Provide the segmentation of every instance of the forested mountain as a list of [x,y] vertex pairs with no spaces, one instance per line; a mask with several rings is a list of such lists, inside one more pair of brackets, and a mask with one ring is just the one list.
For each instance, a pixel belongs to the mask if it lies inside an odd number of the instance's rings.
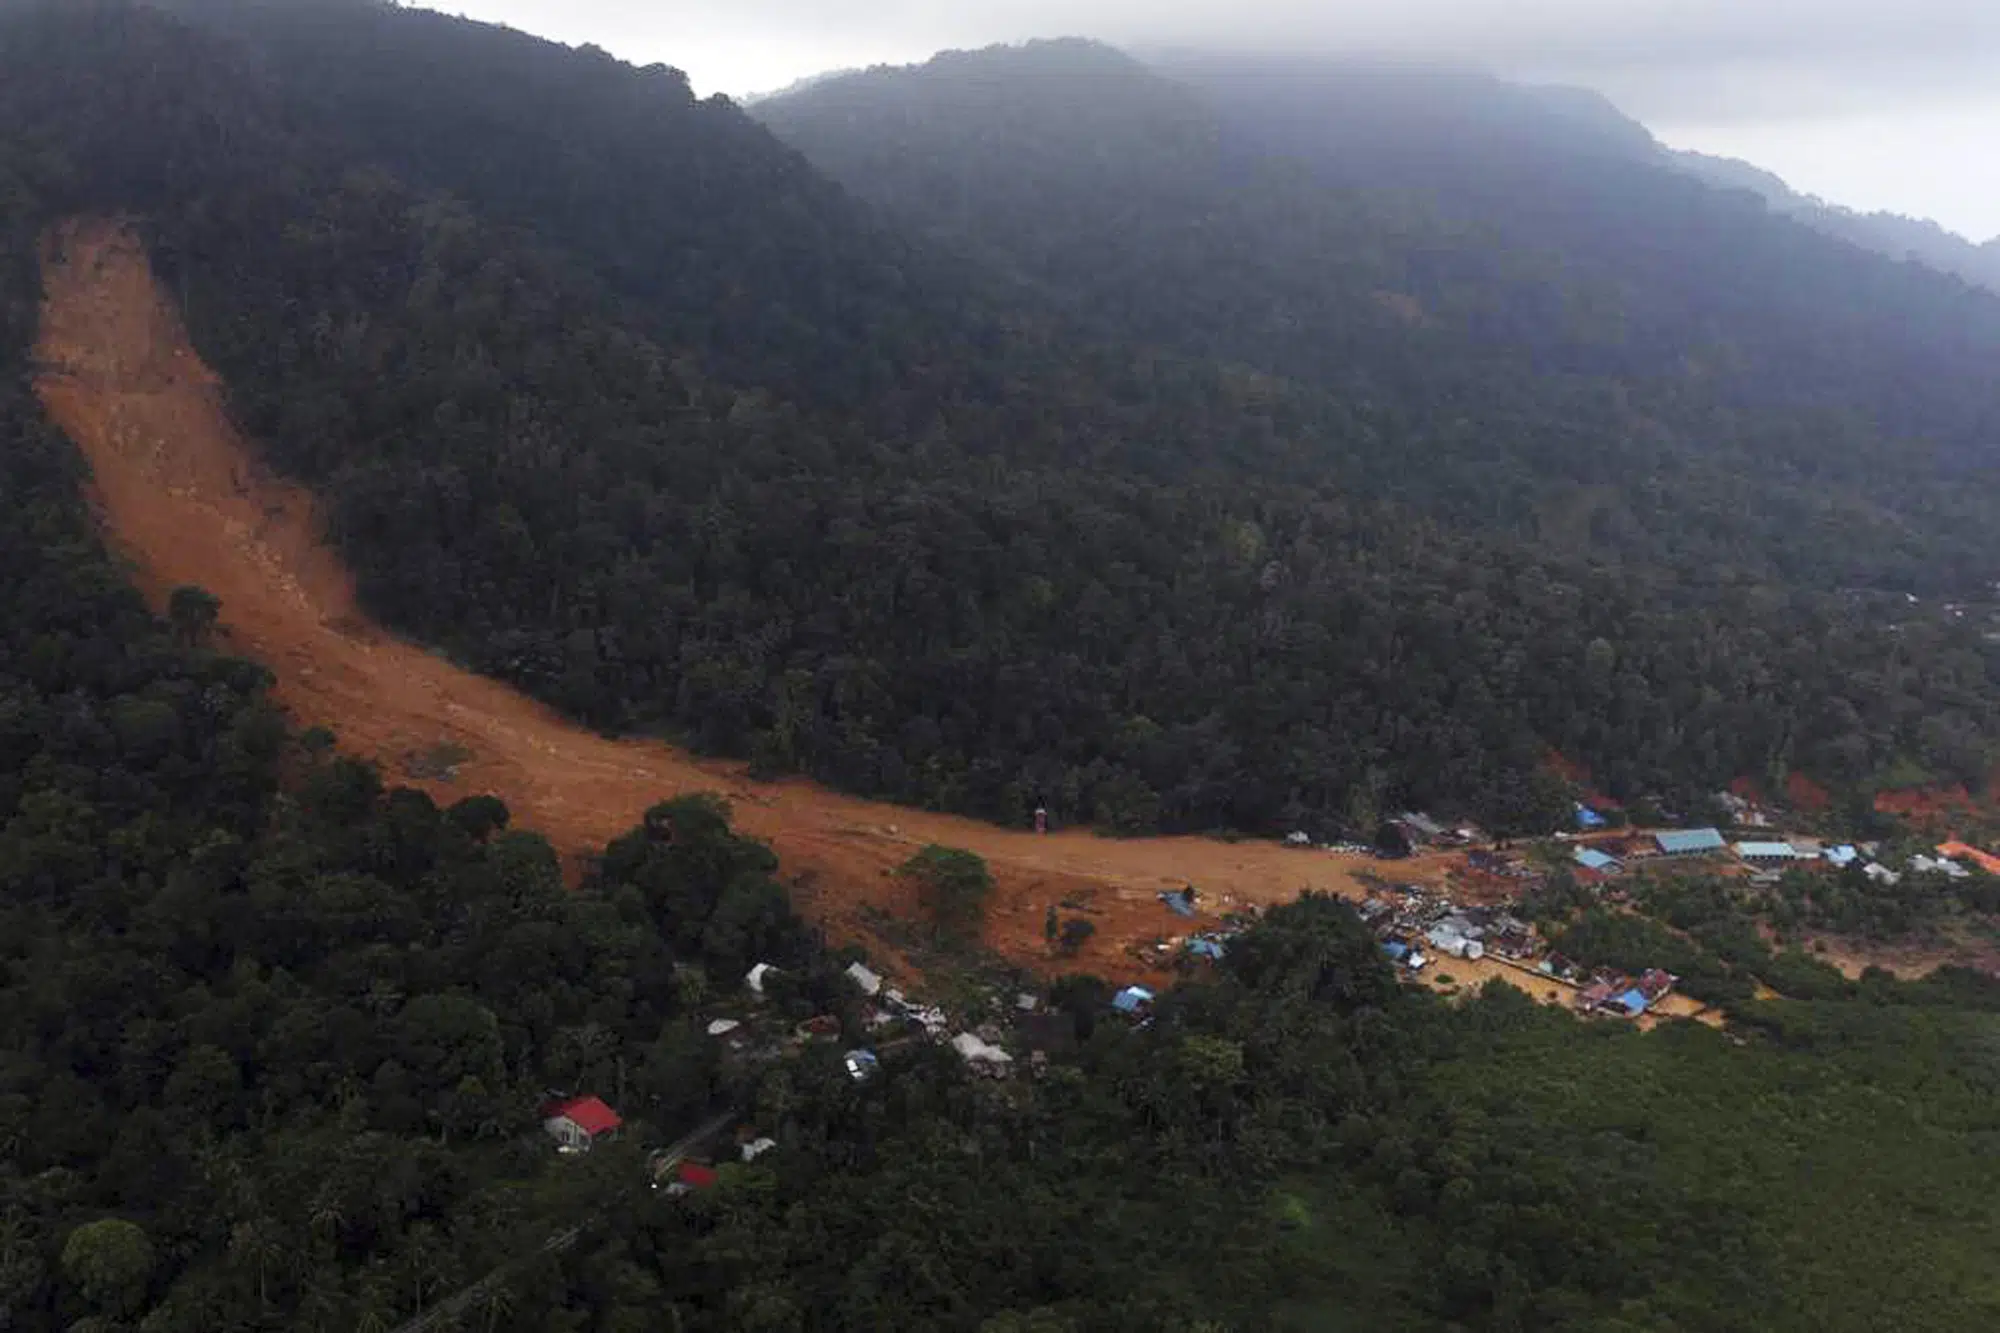
[[[744,1013],[747,962],[779,963],[758,1020],[774,1032],[831,1013],[848,1043],[870,1040],[858,994],[788,908],[770,856],[703,797],[658,807],[570,891],[548,845],[489,797],[440,807],[284,725],[261,667],[215,650],[213,602],[190,588],[152,615],[94,529],[81,461],[30,392],[40,237],[79,210],[135,216],[271,461],[320,488],[372,605],[397,623],[608,725],[674,725],[854,784],[999,810],[1028,773],[1118,816],[1243,820],[1432,788],[1506,809],[1546,741],[1625,760],[1631,783],[1795,755],[1860,775],[1889,755],[1944,756],[1973,771],[1994,728],[1984,656],[1969,635],[1913,622],[1897,635],[1770,586],[1692,587],[1660,570],[1610,574],[1511,537],[1455,534],[1405,507],[1303,480],[1342,443],[1332,401],[1244,371],[1082,342],[1045,309],[1009,318],[1005,286],[899,249],[806,173],[795,187],[817,210],[804,234],[721,186],[651,260],[584,236],[591,207],[481,198],[367,148],[368,96],[299,95],[251,26],[221,38],[129,3],[0,4],[0,1144],[0,1328],[159,1333],[396,1329],[470,1289],[450,1318],[488,1333],[865,1329],[989,1333],[1246,1329],[1831,1330],[1992,1325],[1994,990],[1983,977],[1849,983],[1751,937],[1730,958],[1796,998],[1745,1004],[1737,1032],[1594,1030],[1502,991],[1460,1008],[1396,986],[1371,936],[1325,899],[1278,910],[1138,1028],[1108,1018],[1097,982],[1053,987],[1045,1073],[989,1085],[937,1047],[885,1051],[879,1078],[855,1082],[829,1042],[736,1064],[703,1032],[716,1012]],[[332,3],[286,11],[335,37],[408,21],[435,41],[423,78],[566,77],[605,61],[424,16]],[[714,276],[675,267],[679,248],[739,225],[829,278],[772,324],[747,285],[743,310],[667,309]],[[852,412],[837,281],[853,253],[916,255],[873,292],[912,332]],[[687,1200],[649,1189],[643,1156],[720,1107],[779,1146]],[[804,168],[752,128],[672,96],[672,77],[621,73],[655,122],[681,106],[695,159],[769,183]],[[626,1116],[624,1140],[558,1159],[535,1121],[555,1088],[606,1093]],[[615,193],[578,164],[577,199]]]
[[1883,212],[1862,213],[1798,193],[1778,176],[1741,161],[1693,152],[1672,152],[1669,160],[1684,170],[1719,187],[1750,191],[1775,210],[1812,228],[1896,259],[1909,259],[1938,271],[1953,274],[1975,284],[2000,293],[2000,237],[1979,244],[1946,230],[1933,221]]
[[1153,69],[1099,45],[1067,41],[941,57],[918,69],[866,71],[757,105],[758,114],[837,177],[931,237],[1000,264],[1072,308],[1098,332],[1233,360],[1336,395],[1400,448],[1375,459],[1371,483],[1453,521],[1530,528],[1551,510],[1587,513],[1596,554],[1699,566],[1725,561],[1793,583],[1839,586],[1913,577],[1979,587],[1995,563],[1989,528],[1966,483],[1991,480],[2000,403],[1989,369],[2000,342],[2000,302],[1949,279],[1865,255],[1643,157],[1651,139],[1603,105],[1455,74],[1320,61],[1181,55]]
[[[474,24],[351,0],[286,5],[190,1],[198,26],[118,3],[12,7],[0,100],[46,191],[46,210],[137,211],[239,418],[279,468],[317,488],[367,604],[386,621],[605,728],[655,730],[873,794],[1018,820],[1035,806],[1120,829],[1362,827],[1390,801],[1436,802],[1528,828],[1562,809],[1563,790],[1537,773],[1550,746],[1585,761],[1615,791],[1688,800],[1735,775],[1801,769],[1851,785],[1901,762],[1981,781],[2000,726],[1977,627],[1926,617],[1893,624],[1877,605],[1817,591],[1838,583],[1949,587],[1971,577],[1992,540],[1978,486],[1939,487],[1905,440],[1909,475],[1882,491],[1860,482],[1882,453],[1853,414],[1754,415],[1695,392],[1707,370],[1662,386],[1534,369],[1521,351],[1424,326],[1456,308],[1516,323],[1483,280],[1383,286],[1374,268],[1409,269],[1399,237],[1480,235],[1406,200],[1385,226],[1378,198],[1315,213],[1318,185],[1269,172],[1296,208],[1244,189],[1239,224],[1283,218],[1268,252],[1186,224],[1174,166],[1190,137],[1224,130],[1147,75],[1093,137],[1079,109],[1069,144],[1102,143],[1103,188],[1058,191],[1075,210],[1068,233],[1023,212],[1016,243],[1083,255],[1039,279],[1029,263],[969,267],[922,237],[900,241],[738,111],[688,99],[680,80]],[[1117,175],[1136,123],[1148,128],[1160,245],[1106,238],[1142,185]],[[1234,283],[1147,280],[1169,239],[1240,274]],[[703,189],[634,187],[632,162],[657,151]],[[1534,281],[1560,269],[1533,255],[1512,278],[1524,300],[1557,301]],[[625,98],[635,107],[618,152],[587,151]],[[1634,411],[1643,394],[1695,404],[1674,423]],[[1048,172],[1075,183],[1093,168],[1062,158]],[[1465,252],[1505,268],[1518,260],[1490,245]],[[1103,63],[1101,50],[1061,46],[1063,60]]]

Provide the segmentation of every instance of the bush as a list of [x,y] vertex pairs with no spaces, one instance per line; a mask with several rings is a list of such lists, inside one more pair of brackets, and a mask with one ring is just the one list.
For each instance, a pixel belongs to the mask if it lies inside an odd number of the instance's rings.
[[916,881],[921,902],[941,937],[962,942],[977,937],[995,883],[985,860],[968,851],[932,844],[901,865],[899,873]]

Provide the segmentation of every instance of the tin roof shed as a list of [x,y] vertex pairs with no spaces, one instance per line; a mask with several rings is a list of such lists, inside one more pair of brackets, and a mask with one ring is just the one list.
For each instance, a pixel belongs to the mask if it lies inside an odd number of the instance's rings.
[[1720,832],[1714,828],[1685,830],[1667,830],[1655,834],[1655,841],[1661,854],[1668,855],[1689,855],[1720,851],[1727,845]]

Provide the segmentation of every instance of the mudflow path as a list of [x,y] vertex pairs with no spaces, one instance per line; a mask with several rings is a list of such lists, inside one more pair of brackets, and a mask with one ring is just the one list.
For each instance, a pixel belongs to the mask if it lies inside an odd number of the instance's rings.
[[[312,495],[272,475],[228,419],[218,378],[200,361],[133,232],[118,223],[83,220],[66,224],[46,241],[37,389],[45,410],[87,456],[107,537],[134,563],[139,584],[158,605],[172,587],[199,583],[221,599],[225,643],[276,673],[276,696],[298,725],[330,727],[344,751],[379,762],[388,779],[424,789],[441,802],[491,792],[513,810],[516,825],[543,833],[575,868],[659,801],[682,792],[718,791],[731,801],[738,826],[774,846],[800,907],[840,939],[860,939],[882,954],[898,954],[877,926],[914,910],[893,869],[927,842],[967,848],[987,858],[997,879],[987,943],[1016,961],[1039,970],[1085,968],[1120,978],[1145,974],[1159,942],[1191,927],[1158,904],[1157,892],[1191,882],[1201,887],[1205,917],[1238,905],[1289,900],[1308,887],[1359,896],[1364,858],[1189,838],[1107,840],[1079,830],[1040,835],[835,794],[806,782],[750,783],[738,765],[702,761],[654,740],[607,740],[499,683],[467,672],[374,626],[358,607],[349,574],[320,540]],[[1049,904],[1086,903],[1098,933],[1077,959],[1053,960],[1042,939]],[[1397,878],[1429,877],[1438,867],[1407,865]]]

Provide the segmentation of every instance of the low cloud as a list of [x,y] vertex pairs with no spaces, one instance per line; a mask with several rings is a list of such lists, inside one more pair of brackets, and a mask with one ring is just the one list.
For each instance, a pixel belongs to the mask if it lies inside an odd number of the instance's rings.
[[[665,61],[687,71],[698,91],[740,94],[770,90],[827,69],[918,61],[940,49],[1059,36],[1088,36],[1131,47],[1181,46],[1364,54],[1477,65],[1506,76],[1592,87],[1658,131],[1720,149],[1738,140],[1777,146],[1763,164],[1782,170],[1810,159],[1785,153],[1785,125],[1828,142],[1838,126],[1873,126],[1872,150],[1898,156],[1940,146],[1920,127],[1945,121],[1960,127],[1954,141],[2000,136],[2000,0],[1401,0],[1388,4],[1341,0],[708,0],[642,4],[622,0],[442,0],[443,6],[569,42],[592,41],[636,62]],[[1851,203],[1958,215],[1960,226],[2000,225],[2000,185],[1985,185],[1981,153],[1919,199],[1882,198],[1888,162],[1856,163]],[[1847,175],[1821,151],[1810,160],[1823,190]],[[1910,150],[1883,149],[1901,136]]]
[[1077,34],[1125,43],[1361,52],[1484,64],[1506,73],[1567,79],[1596,86],[1643,115],[1683,117],[1694,111],[1820,115],[1892,101],[1946,101],[1982,90],[2000,65],[2000,5],[1990,0],[1463,0],[1405,0],[1389,5],[1297,0],[979,0],[733,0],[726,4],[634,5],[625,0],[468,0],[467,11],[552,35],[587,33],[603,44],[685,64],[705,83],[695,57],[705,50],[727,50],[746,75],[762,50],[780,82],[821,51],[832,64],[904,59],[939,48]]

